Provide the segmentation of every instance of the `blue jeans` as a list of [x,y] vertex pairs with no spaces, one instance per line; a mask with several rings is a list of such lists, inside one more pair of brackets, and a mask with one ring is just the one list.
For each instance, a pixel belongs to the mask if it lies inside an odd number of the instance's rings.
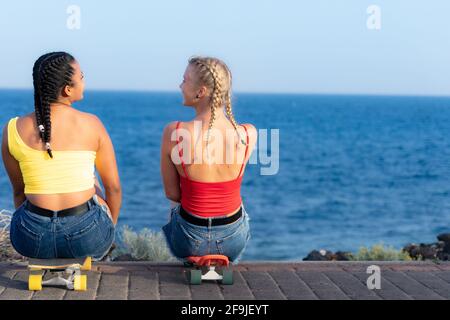
[[57,211],[52,218],[39,215],[25,209],[27,199],[14,213],[11,221],[10,230],[10,238],[12,245],[17,252],[25,257],[43,259],[68,258],[80,258],[91,256],[95,260],[99,260],[107,254],[114,240],[115,234],[115,227],[106,210],[106,206],[99,204],[95,195],[94,197],[95,205],[89,204],[89,210],[85,213],[81,215],[62,217],[57,217]]
[[[170,221],[162,228],[165,235],[168,246],[172,254],[180,260],[185,261],[188,256],[201,256],[209,254],[219,254],[227,256],[233,264],[237,264],[250,238],[249,219],[248,215],[242,204],[242,216],[236,221],[229,224],[207,227],[209,226],[199,226],[188,222],[179,215],[181,205],[177,205],[176,207],[172,208]],[[207,219],[215,219],[213,218],[204,218]]]

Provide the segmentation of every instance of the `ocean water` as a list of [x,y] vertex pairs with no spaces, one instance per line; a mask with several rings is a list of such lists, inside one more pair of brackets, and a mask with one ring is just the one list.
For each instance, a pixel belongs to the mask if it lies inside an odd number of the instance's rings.
[[[314,249],[357,251],[360,246],[370,246],[379,242],[399,248],[410,242],[434,242],[438,233],[450,231],[450,97],[436,97],[309,95],[234,94],[234,112],[238,122],[254,124],[257,128],[270,130],[279,128],[279,169],[275,175],[261,175],[261,169],[270,165],[259,162],[261,153],[276,156],[276,150],[271,148],[271,140],[267,141],[267,149],[261,144],[253,156],[259,163],[248,165],[242,185],[242,197],[251,219],[251,239],[242,260],[300,260]],[[144,227],[159,231],[168,220],[169,204],[164,196],[159,169],[159,150],[162,131],[166,123],[176,120],[187,120],[193,117],[195,111],[181,105],[180,93],[100,92],[85,92],[85,99],[74,107],[98,115],[110,134],[115,147],[123,191],[123,205],[118,225],[129,225],[136,231]],[[0,122],[3,126],[12,117],[30,112],[34,109],[32,91],[0,90]],[[13,209],[10,183],[2,166],[0,172],[0,208]]]

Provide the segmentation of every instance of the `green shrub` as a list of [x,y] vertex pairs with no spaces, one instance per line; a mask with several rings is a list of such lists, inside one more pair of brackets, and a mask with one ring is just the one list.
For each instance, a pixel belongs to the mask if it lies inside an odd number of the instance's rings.
[[158,233],[146,228],[142,229],[139,233],[135,232],[128,226],[122,226],[117,232],[117,239],[116,243],[117,247],[112,253],[112,260],[122,255],[131,255],[132,260],[139,261],[176,261],[176,258],[172,256],[167,246],[165,238],[161,231]]
[[382,244],[375,244],[371,248],[361,247],[357,253],[353,255],[352,260],[359,261],[411,261],[412,259],[407,252],[401,250],[397,250],[391,246],[386,247]]

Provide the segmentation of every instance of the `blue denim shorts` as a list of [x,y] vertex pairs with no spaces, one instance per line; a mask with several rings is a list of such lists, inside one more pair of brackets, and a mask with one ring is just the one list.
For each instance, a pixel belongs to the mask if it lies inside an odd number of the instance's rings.
[[95,205],[89,204],[89,209],[85,214],[65,217],[57,217],[57,212],[54,213],[54,217],[47,217],[39,215],[25,209],[28,199],[14,212],[11,222],[10,229],[10,236],[11,244],[17,252],[25,257],[43,259],[68,258],[80,258],[91,256],[95,260],[100,260],[107,254],[115,238],[115,227],[109,215],[108,215],[106,206],[100,205],[95,195],[94,198]]
[[[242,217],[236,221],[229,224],[207,227],[209,226],[199,226],[188,222],[179,215],[181,205],[180,204],[171,209],[171,214],[170,221],[162,228],[165,235],[168,246],[172,254],[181,261],[186,261],[187,256],[201,256],[209,254],[219,254],[227,256],[233,264],[237,264],[250,238],[249,217],[242,204]],[[213,218],[204,218],[207,219],[215,219]]]

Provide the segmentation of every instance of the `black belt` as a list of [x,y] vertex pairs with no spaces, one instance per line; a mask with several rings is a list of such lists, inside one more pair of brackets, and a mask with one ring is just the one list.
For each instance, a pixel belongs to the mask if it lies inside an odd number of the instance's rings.
[[[69,216],[80,215],[85,213],[90,210],[90,205],[91,207],[95,205],[93,198],[91,198],[86,202],[80,205],[71,208],[65,209],[58,211],[56,211],[58,217],[65,217]],[[42,208],[35,205],[28,201],[25,208],[35,214],[47,217],[53,217],[55,211],[47,209]]]
[[[201,226],[208,226],[208,224],[209,218],[198,218],[189,213],[184,210],[182,206],[180,206],[180,216],[185,220],[190,223]],[[228,224],[234,222],[239,219],[242,215],[242,205],[239,210],[234,214],[232,216],[221,218],[215,218],[211,217],[211,226],[223,225]]]

